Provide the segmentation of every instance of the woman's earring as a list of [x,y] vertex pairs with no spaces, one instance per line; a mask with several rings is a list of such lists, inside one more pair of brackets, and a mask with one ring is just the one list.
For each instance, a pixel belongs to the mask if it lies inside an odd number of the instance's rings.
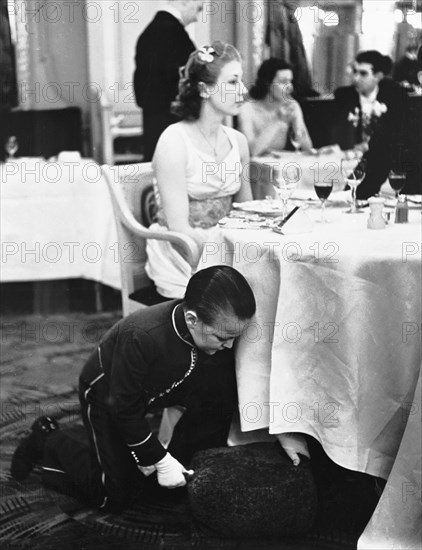
[[210,96],[206,88],[206,87],[205,83],[201,82],[199,84],[199,93],[201,98],[205,100],[208,100]]

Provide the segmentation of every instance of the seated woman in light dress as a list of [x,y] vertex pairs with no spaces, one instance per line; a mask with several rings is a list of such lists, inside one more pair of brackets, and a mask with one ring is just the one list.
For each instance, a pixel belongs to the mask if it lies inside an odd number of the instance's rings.
[[242,70],[239,52],[232,46],[221,42],[214,42],[211,47],[200,48],[191,54],[179,83],[179,94],[174,105],[174,110],[183,120],[168,127],[161,135],[152,161],[156,179],[156,193],[158,208],[158,222],[152,225],[151,229],[163,231],[172,230],[183,233],[192,239],[196,246],[196,258],[192,267],[167,241],[148,240],[146,270],[161,295],[170,298],[182,298],[188,281],[196,267],[206,242],[222,243],[218,221],[230,212],[233,199],[240,202],[253,199],[250,186],[242,168],[249,162],[248,144],[244,135],[223,123],[226,116],[238,115],[247,91],[242,81]]
[[273,150],[280,151],[286,148],[289,139],[294,146],[305,151],[312,149],[312,142],[305,124],[301,108],[298,102],[292,98],[293,88],[293,72],[290,65],[278,58],[270,58],[262,63],[258,71],[256,81],[249,91],[250,100],[243,106],[239,115],[239,128],[247,138],[252,156],[258,156]]

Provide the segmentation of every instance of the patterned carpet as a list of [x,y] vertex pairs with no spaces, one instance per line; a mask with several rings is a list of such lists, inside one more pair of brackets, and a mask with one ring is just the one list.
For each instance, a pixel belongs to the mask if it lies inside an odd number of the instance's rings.
[[[17,482],[11,478],[9,470],[12,454],[19,440],[28,433],[31,424],[40,414],[47,414],[59,420],[63,429],[75,430],[83,434],[76,391],[76,380],[82,364],[101,336],[120,317],[113,312],[93,315],[75,314],[45,318],[33,317],[17,319],[13,317],[4,318],[1,327],[2,357],[0,395],[1,402],[0,435],[2,443],[0,451],[0,542],[3,549],[30,548],[35,550],[116,549],[174,550],[178,549],[271,550],[304,550],[316,548],[335,549],[356,548],[356,542],[370,517],[378,499],[373,478],[339,468],[329,461],[317,446],[314,450],[317,482],[319,487],[319,511],[316,524],[312,531],[300,539],[283,540],[263,539],[240,540],[211,538],[202,532],[191,518],[185,490],[167,491],[163,489],[152,491],[147,502],[140,502],[120,515],[105,514],[83,507],[77,500],[44,488],[40,482],[40,470],[36,468],[25,482]],[[157,426],[157,418],[151,418],[152,427]]]

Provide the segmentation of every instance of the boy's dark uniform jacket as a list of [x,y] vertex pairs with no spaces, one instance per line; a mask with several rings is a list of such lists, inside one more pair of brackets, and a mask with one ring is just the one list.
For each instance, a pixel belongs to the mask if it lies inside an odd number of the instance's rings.
[[[80,392],[92,406],[104,408],[104,414],[109,415],[120,436],[129,449],[137,464],[143,466],[155,463],[165,456],[166,451],[151,430],[145,417],[151,402],[162,407],[176,404],[189,407],[189,413],[192,418],[197,413],[198,429],[203,418],[211,411],[225,420],[227,433],[236,402],[236,386],[233,350],[227,349],[212,355],[205,354],[195,347],[185,322],[182,306],[175,300],[145,310],[141,310],[122,320],[107,332],[99,347],[90,357],[80,375]],[[182,380],[196,359],[196,363],[193,369],[180,385],[165,394],[174,383]]]
[[[400,85],[388,78],[380,80],[377,101],[387,106],[387,112],[380,117],[369,143],[369,149],[366,154],[367,162],[366,177],[357,190],[357,198],[365,199],[379,192],[381,185],[387,180],[389,170],[393,168],[404,168],[413,174],[417,160],[413,152],[414,146],[414,136],[408,135],[408,100],[406,91]],[[336,120],[336,140],[340,145],[342,149],[349,149],[362,141],[362,127],[361,118],[356,129],[347,119],[349,113],[354,113],[356,108],[360,109],[360,101],[358,91],[352,86],[338,88],[335,92],[335,99],[337,107]],[[416,192],[412,187],[417,187],[416,178],[411,174],[407,193]]]

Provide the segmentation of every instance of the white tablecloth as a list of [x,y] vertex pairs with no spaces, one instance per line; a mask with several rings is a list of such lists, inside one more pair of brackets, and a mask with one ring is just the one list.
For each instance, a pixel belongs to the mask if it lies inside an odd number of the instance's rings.
[[47,162],[42,159],[25,158],[0,165],[1,197],[1,227],[2,249],[1,282],[22,281],[34,281],[73,278],[85,278],[103,283],[120,289],[120,277],[116,231],[111,202],[105,181],[101,177],[100,166],[88,158],[66,162]]
[[[382,548],[414,548],[400,545],[405,540],[406,544],[420,536],[420,393],[414,393],[420,376],[421,356],[420,342],[421,280],[420,263],[421,211],[412,211],[408,225],[389,224],[385,230],[369,230],[366,226],[368,214],[347,215],[340,209],[327,208],[330,224],[315,224],[313,233],[285,236],[266,230],[222,230],[222,243],[207,243],[202,260],[202,267],[224,263],[235,266],[250,281],[257,299],[256,318],[238,347],[238,377],[241,426],[244,431],[264,429],[273,434],[290,431],[307,433],[319,440],[330,457],[344,467],[389,479],[383,508],[378,508],[374,527],[365,544],[373,543],[382,532]],[[316,207],[306,211],[312,219],[320,216]],[[404,523],[403,497],[409,513]],[[403,487],[408,487],[404,497]]]

